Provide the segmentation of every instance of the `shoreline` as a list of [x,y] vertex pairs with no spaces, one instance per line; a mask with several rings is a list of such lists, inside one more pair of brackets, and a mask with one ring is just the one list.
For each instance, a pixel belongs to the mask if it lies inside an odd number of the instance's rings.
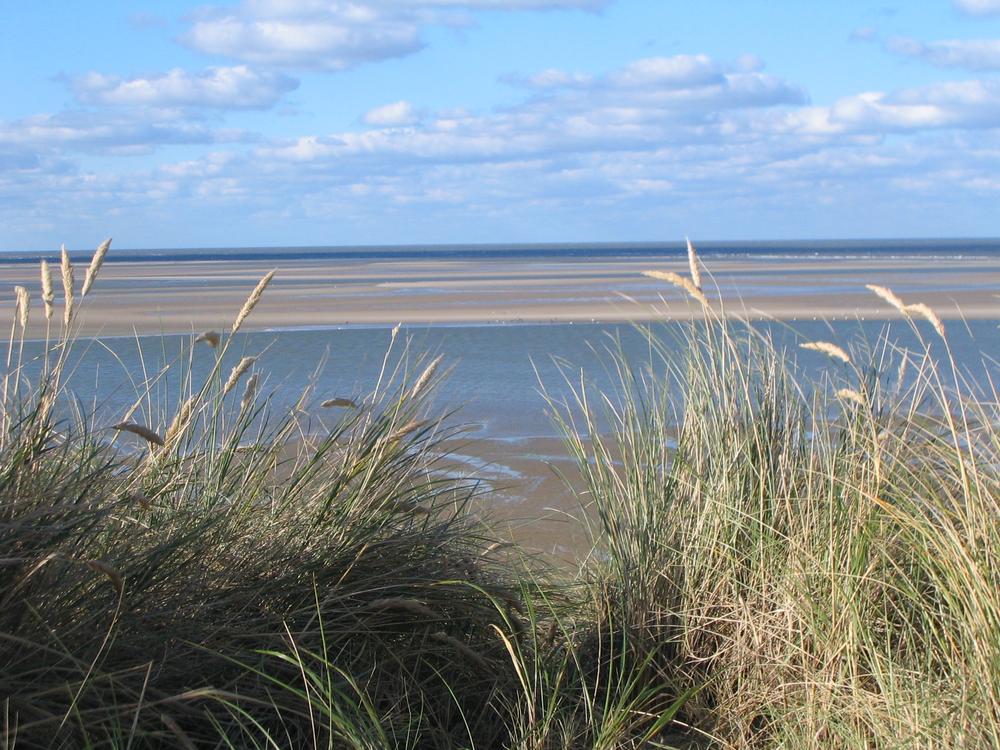
[[[450,260],[292,261],[277,264],[278,272],[244,330],[273,332],[391,327],[398,323],[423,326],[525,325],[680,320],[702,315],[701,310],[668,283],[642,277],[642,271],[652,269],[687,273],[687,263],[673,255],[659,258],[578,259]],[[947,264],[929,258],[892,262],[885,259],[839,260],[824,259],[711,261],[707,268],[705,289],[715,309],[728,316],[781,321],[813,320],[894,319],[898,314],[864,288],[869,282],[891,288],[905,300],[929,304],[942,319],[1000,319],[1000,258]],[[256,283],[275,262],[243,261],[114,262],[102,268],[101,287],[79,307],[75,329],[83,336],[121,336],[193,333],[226,329]],[[26,286],[34,297],[34,313],[27,337],[44,341],[46,330],[40,308],[37,266],[0,265],[0,294],[12,296],[14,284]],[[61,315],[59,284],[51,332],[59,332]],[[13,304],[0,309],[0,325],[12,323]]]

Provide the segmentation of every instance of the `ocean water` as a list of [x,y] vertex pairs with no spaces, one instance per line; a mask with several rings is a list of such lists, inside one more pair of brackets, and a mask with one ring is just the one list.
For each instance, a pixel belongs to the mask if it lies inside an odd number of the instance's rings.
[[[645,329],[625,324],[538,324],[404,326],[398,343],[406,342],[413,363],[417,354],[442,355],[451,373],[437,396],[441,409],[459,409],[452,421],[467,423],[475,434],[508,441],[556,434],[540,392],[543,387],[557,400],[569,397],[567,381],[577,385],[583,376],[602,389],[614,388],[607,372],[609,348],[620,348],[635,369],[663,367],[651,353]],[[954,240],[913,240],[701,243],[698,251],[709,266],[715,258],[762,260],[760,270],[750,266],[737,283],[722,277],[716,280],[724,297],[748,293],[763,295],[857,292],[861,284],[836,272],[837,259],[878,260],[876,269],[894,273],[896,292],[938,289],[938,269],[961,269],[963,275],[943,275],[940,288],[960,299],[962,291],[988,289],[989,279],[976,275],[977,263],[1000,259],[1000,240]],[[317,401],[334,396],[359,397],[372,389],[390,338],[390,327],[308,327],[241,334],[230,351],[233,362],[245,354],[257,355],[264,392],[273,393],[274,409],[290,409],[304,387],[313,382]],[[268,248],[116,250],[106,259],[109,264],[125,261],[236,260],[477,260],[530,262],[534,267],[573,260],[686,256],[684,243],[624,243],[620,244]],[[74,352],[72,387],[85,409],[116,419],[137,399],[134,383],[184,357],[191,336],[162,335],[140,339],[118,338],[78,342]],[[756,324],[816,372],[835,366],[821,356],[798,351],[798,342],[819,339],[840,343],[874,342],[884,335],[915,351],[919,345],[905,321],[803,321]],[[987,383],[995,368],[992,358],[1000,352],[998,320],[951,321],[947,322],[953,354],[974,381]],[[663,285],[631,276],[619,290],[639,297],[658,294]],[[798,285],[795,261],[831,260],[833,270],[817,279],[814,266]],[[677,350],[683,345],[678,334],[685,323],[660,323],[655,331]],[[609,291],[582,278],[578,299],[606,300]],[[212,351],[202,346],[195,349],[195,377],[203,377],[210,367]],[[0,264],[37,263],[40,253],[0,253]],[[175,369],[157,386],[168,403],[181,389],[173,380]],[[767,260],[782,260],[784,283],[776,286]],[[41,344],[28,343],[28,360],[39,355]],[[88,262],[90,250],[74,253],[74,261]],[[905,260],[942,261],[906,268]],[[113,294],[113,283],[132,283],[110,279],[103,290]],[[428,293],[441,294],[444,290],[427,288]]]
[[[667,257],[686,258],[685,242],[625,242],[616,243],[510,244],[382,246],[312,246],[304,247],[131,249],[115,247],[105,262],[249,260],[269,261],[314,260],[538,260]],[[953,239],[806,240],[697,242],[698,251],[704,260],[721,259],[749,260],[840,259],[943,259],[959,260],[992,259],[1000,258],[1000,239]],[[52,252],[0,252],[0,264],[36,263],[40,258],[58,259],[58,253],[54,248]],[[93,248],[70,250],[73,263],[89,261]]]
[[[411,372],[418,370],[417,354],[442,355],[449,375],[434,398],[441,410],[459,409],[450,422],[467,425],[472,435],[510,441],[557,435],[541,392],[543,388],[558,401],[571,398],[571,389],[584,379],[597,388],[613,392],[615,379],[610,373],[610,351],[622,351],[635,371],[664,370],[663,360],[649,348],[650,332],[666,343],[668,352],[683,355],[683,331],[690,323],[664,322],[649,327],[626,324],[539,324],[404,326],[397,337],[397,355],[408,350]],[[276,411],[291,409],[304,387],[314,384],[314,404],[331,397],[362,397],[373,388],[390,341],[389,327],[239,333],[223,365],[224,374],[243,355],[256,355],[264,393],[270,393]],[[137,340],[124,337],[77,343],[71,362],[73,390],[85,409],[116,421],[137,398],[134,382],[186,358],[192,336],[166,335]],[[822,355],[799,350],[799,342],[820,339],[864,348],[885,336],[916,353],[921,345],[905,321],[841,321],[832,323],[801,321],[794,324],[756,323],[756,328],[794,355],[810,376],[828,372],[843,379],[847,371]],[[970,379],[985,385],[997,372],[991,357],[1000,351],[1000,334],[996,320],[947,321],[952,351]],[[174,403],[181,388],[174,369],[157,386],[156,397]],[[194,348],[195,379],[206,377],[215,354],[205,345]],[[936,357],[945,357],[939,341],[928,331]],[[41,352],[40,344],[33,343],[25,351],[29,360]]]

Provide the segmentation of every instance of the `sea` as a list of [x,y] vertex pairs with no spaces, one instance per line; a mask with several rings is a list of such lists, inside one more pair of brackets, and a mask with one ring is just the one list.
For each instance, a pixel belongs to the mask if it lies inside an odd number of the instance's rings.
[[[514,442],[559,435],[549,413],[551,402],[572,402],[574,390],[586,381],[592,389],[614,392],[616,375],[612,353],[621,352],[637,373],[655,371],[664,365],[649,343],[652,334],[680,355],[689,321],[648,324],[570,323],[443,324],[402,326],[395,342],[396,353],[407,353],[403,364],[413,372],[431,357],[442,355],[447,377],[434,397],[440,410],[452,412],[451,423],[465,425],[470,435]],[[314,405],[330,397],[360,398],[370,391],[378,377],[391,336],[390,326],[348,326],[300,329],[279,329],[238,334],[222,371],[246,354],[259,355],[257,365],[262,377],[261,392],[272,397],[272,409],[281,412],[294,408],[304,388],[311,387]],[[107,263],[130,261],[323,260],[489,260],[545,261],[686,256],[685,243],[578,244],[373,247],[218,248],[118,250],[108,256]],[[188,359],[191,335],[158,335],[144,338],[114,337],[79,341],[73,350],[71,384],[79,408],[115,419],[127,411],[138,395],[135,383],[140,375],[166,372],[157,383],[158,398],[178,399],[182,383],[172,381],[168,365]],[[890,267],[913,260],[968,264],[1000,258],[1000,239],[949,239],[945,240],[888,240],[745,242],[704,242],[697,247],[703,260],[781,261],[794,267],[795,260],[878,260]],[[800,341],[831,340],[864,348],[887,336],[900,347],[919,352],[920,344],[909,325],[902,321],[811,321],[756,323],[758,329],[797,357],[816,376],[830,370],[836,378],[845,376],[835,363],[798,349]],[[996,320],[948,321],[951,352],[967,378],[988,389],[1000,347],[1000,300]],[[0,264],[36,263],[41,256],[55,260],[55,253],[0,253]],[[209,371],[212,353],[206,347],[194,349],[193,364],[196,379]],[[28,362],[39,356],[42,344],[29,341],[25,353]],[[86,264],[92,251],[72,251],[74,262]],[[930,337],[936,357],[947,357],[941,343]],[[794,288],[796,293],[809,294],[809,288]]]

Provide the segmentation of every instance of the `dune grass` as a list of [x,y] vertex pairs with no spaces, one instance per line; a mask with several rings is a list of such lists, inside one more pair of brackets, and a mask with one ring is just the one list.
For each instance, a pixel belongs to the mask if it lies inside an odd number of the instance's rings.
[[[831,339],[788,351],[708,298],[693,247],[690,278],[660,271],[649,275],[678,286],[697,306],[681,342],[651,329],[655,365],[642,371],[620,353],[609,360],[618,382],[610,393],[580,382],[568,401],[549,402],[577,463],[594,549],[577,571],[553,570],[497,539],[468,511],[479,485],[438,468],[452,424],[429,400],[442,377],[441,362],[411,357],[397,334],[366,397],[305,392],[290,413],[274,410],[252,351],[229,368],[240,330],[273,277],[265,275],[226,331],[193,335],[171,369],[178,388],[165,398],[164,373],[136,373],[136,405],[123,414],[88,413],[71,398],[70,351],[80,343],[73,323],[85,308],[67,255],[62,256],[63,316],[57,316],[50,270],[43,265],[41,299],[50,334],[41,361],[25,362],[24,334],[31,311],[29,290],[17,292],[0,413],[0,690],[3,712],[2,747],[419,748],[602,749],[672,747],[1000,747],[1000,446],[995,393],[963,378],[948,352],[946,327],[927,306],[894,298],[925,348],[905,353],[884,340],[866,348]],[[105,243],[85,275],[84,290],[97,294]],[[203,378],[193,364],[206,358],[213,364]],[[818,380],[802,363],[826,367]]]

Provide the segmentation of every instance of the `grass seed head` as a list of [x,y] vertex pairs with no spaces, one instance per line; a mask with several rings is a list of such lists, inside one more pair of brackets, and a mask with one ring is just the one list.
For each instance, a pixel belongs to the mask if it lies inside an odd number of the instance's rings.
[[53,286],[51,269],[47,261],[43,259],[41,262],[40,272],[41,278],[42,300],[44,305],[46,320],[50,320],[53,313],[53,305],[55,297]]
[[147,427],[133,422],[122,422],[113,426],[113,429],[131,433],[143,438],[148,442],[160,446],[164,446],[164,441],[162,437],[154,431]]
[[64,244],[61,247],[61,275],[65,301],[64,312],[64,326],[68,328],[72,320],[74,300],[74,270],[68,253]]
[[702,284],[698,258],[695,248],[689,238],[686,238],[688,258],[692,284],[700,291],[702,288]]
[[666,272],[652,270],[643,272],[644,276],[668,282],[683,290],[691,297],[697,301],[705,307],[709,307],[709,302],[700,289],[693,284],[690,280],[674,272]]
[[90,264],[86,272],[83,285],[81,291],[81,297],[85,297],[93,284],[102,265],[111,243],[111,238],[108,238],[98,246],[93,256]]
[[18,285],[15,288],[17,319],[23,332],[27,327],[29,317],[30,301],[30,294],[26,288]]
[[258,283],[247,299],[234,321],[231,329],[234,334],[239,330],[245,320],[259,302],[265,290],[270,283],[276,273],[276,269],[268,272]]
[[836,394],[838,399],[854,402],[862,406],[866,405],[866,400],[861,394],[854,390],[849,388],[843,388],[838,390]]
[[930,307],[923,303],[916,303],[905,306],[904,311],[907,315],[914,315],[922,318],[931,324],[938,335],[945,340],[945,330],[943,322],[935,312]]
[[241,378],[254,363],[257,357],[249,356],[251,357],[243,357],[240,361],[232,370],[223,388],[223,396],[227,395],[238,383]]
[[409,394],[410,398],[416,398],[419,393],[424,389],[431,380],[443,359],[443,355],[440,355],[432,361],[419,377],[412,388]]
[[259,379],[257,373],[253,373],[247,382],[241,400],[240,409],[245,411],[253,402],[257,389]]
[[387,436],[386,441],[390,443],[395,442],[412,433],[424,425],[424,420],[413,419],[402,427],[396,430]]
[[891,290],[885,287],[869,284],[865,287],[887,302],[900,312],[905,313],[905,305],[899,297]]
[[168,428],[165,438],[166,443],[172,442],[183,430],[189,421],[195,405],[198,399],[198,395],[193,395],[186,400],[181,406]]
[[351,399],[338,397],[326,400],[321,403],[321,408],[332,408],[336,407],[351,408],[357,408],[357,403]]
[[800,348],[820,352],[826,354],[832,358],[837,359],[849,365],[851,361],[849,355],[841,348],[833,343],[821,341],[800,344]]
[[204,342],[213,348],[217,348],[221,341],[221,337],[219,333],[213,330],[202,333],[194,339],[194,343]]

